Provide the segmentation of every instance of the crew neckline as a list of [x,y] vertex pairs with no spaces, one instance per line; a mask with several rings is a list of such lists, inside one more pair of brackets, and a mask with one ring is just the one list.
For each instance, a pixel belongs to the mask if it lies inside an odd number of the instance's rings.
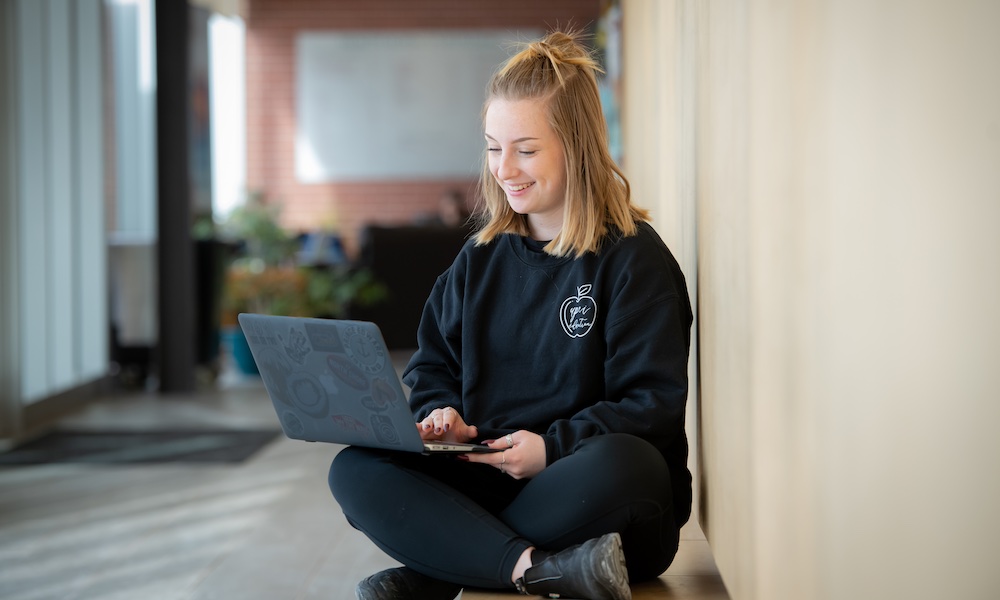
[[525,263],[534,266],[551,266],[561,264],[573,258],[569,256],[562,257],[550,255],[543,250],[544,246],[550,242],[534,240],[529,237],[513,234],[507,234],[507,240],[516,255]]
[[524,237],[523,239],[526,246],[529,250],[537,252],[544,253],[544,247],[551,242],[551,240],[543,241],[536,240],[530,237]]

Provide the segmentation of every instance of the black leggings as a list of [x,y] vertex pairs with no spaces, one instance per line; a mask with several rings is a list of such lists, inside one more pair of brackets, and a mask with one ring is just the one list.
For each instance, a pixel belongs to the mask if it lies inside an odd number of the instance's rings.
[[464,586],[483,588],[512,588],[511,576],[519,556],[530,546],[554,552],[610,532],[621,532],[630,579],[636,581],[658,577],[671,563],[678,547],[679,533],[674,521],[669,472],[662,455],[650,444],[631,435],[611,434],[586,439],[575,453],[551,464],[533,479],[517,481],[490,465],[467,463],[448,456],[428,456],[351,447],[340,452],[331,466],[328,483],[350,524],[366,535],[392,558],[425,575]]

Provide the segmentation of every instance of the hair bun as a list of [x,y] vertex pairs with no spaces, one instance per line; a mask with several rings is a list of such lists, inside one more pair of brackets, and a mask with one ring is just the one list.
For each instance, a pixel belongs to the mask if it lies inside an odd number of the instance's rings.
[[527,44],[521,52],[508,63],[508,69],[517,62],[529,60],[543,60],[547,61],[555,75],[560,86],[565,84],[566,78],[572,75],[566,70],[567,66],[589,71],[593,75],[603,71],[592,55],[592,51],[585,46],[581,40],[583,34],[576,30],[566,31],[553,31],[547,34],[544,38]]

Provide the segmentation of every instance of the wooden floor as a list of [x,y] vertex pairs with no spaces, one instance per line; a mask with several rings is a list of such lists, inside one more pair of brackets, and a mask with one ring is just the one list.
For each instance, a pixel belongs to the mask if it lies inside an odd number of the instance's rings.
[[[51,465],[0,468],[0,598],[6,600],[329,599],[352,599],[356,582],[371,573],[396,564],[346,523],[326,485],[326,471],[339,446],[292,441],[282,437],[240,465],[156,465],[122,466]],[[275,425],[274,414],[258,380],[227,374],[212,390],[181,397],[143,394],[118,395],[94,405],[66,423],[81,428],[154,429],[177,425],[243,428]],[[728,600],[707,543],[696,525],[685,527],[677,560],[659,581],[634,587],[635,599]],[[464,591],[464,600],[506,598],[515,596]]]

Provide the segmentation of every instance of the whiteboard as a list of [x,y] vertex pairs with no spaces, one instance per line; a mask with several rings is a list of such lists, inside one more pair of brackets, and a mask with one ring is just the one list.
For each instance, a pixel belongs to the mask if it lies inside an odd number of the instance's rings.
[[517,48],[516,41],[538,39],[540,30],[423,30],[410,32],[330,31],[300,33],[296,40],[296,108],[295,171],[300,183],[317,183],[372,180],[457,178],[479,175],[484,147],[481,118],[486,86],[492,74]]

